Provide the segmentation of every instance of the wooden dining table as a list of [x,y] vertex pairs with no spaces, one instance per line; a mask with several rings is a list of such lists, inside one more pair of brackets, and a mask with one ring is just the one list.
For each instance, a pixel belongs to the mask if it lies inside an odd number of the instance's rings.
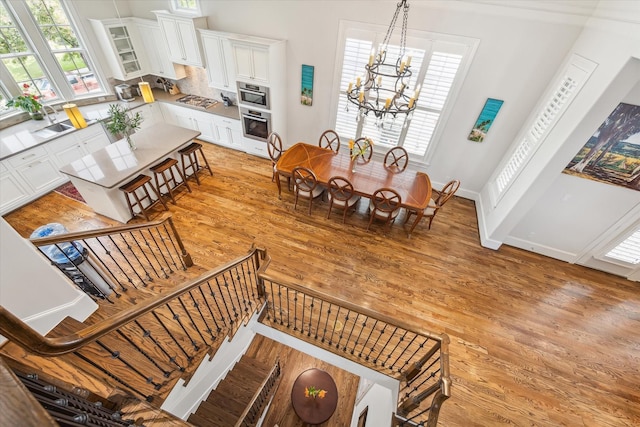
[[410,236],[415,227],[421,220],[431,198],[432,188],[429,177],[426,173],[407,170],[399,172],[386,168],[383,162],[373,160],[365,161],[360,158],[353,161],[348,152],[337,152],[314,145],[299,142],[285,151],[276,163],[275,169],[279,195],[281,194],[280,176],[291,177],[294,168],[300,166],[312,169],[319,183],[326,185],[333,176],[341,176],[348,179],[352,183],[355,192],[359,195],[370,198],[376,190],[383,188],[390,188],[398,192],[401,198],[401,207],[417,211],[416,218],[407,234]]

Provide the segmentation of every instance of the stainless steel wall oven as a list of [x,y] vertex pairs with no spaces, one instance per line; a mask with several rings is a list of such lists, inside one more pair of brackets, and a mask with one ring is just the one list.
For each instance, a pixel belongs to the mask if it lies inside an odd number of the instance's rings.
[[269,94],[269,88],[267,87],[241,82],[237,82],[238,90],[239,104],[249,107],[256,107],[268,110],[270,109]]
[[271,132],[271,114],[266,112],[253,110],[249,108],[241,107],[240,112],[244,137],[266,142],[268,136]]

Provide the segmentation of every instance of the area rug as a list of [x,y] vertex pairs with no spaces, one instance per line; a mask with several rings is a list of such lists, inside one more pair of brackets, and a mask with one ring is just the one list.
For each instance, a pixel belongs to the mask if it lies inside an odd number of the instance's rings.
[[54,190],[55,192],[63,195],[70,198],[81,202],[86,203],[85,201],[76,188],[71,182],[67,182]]

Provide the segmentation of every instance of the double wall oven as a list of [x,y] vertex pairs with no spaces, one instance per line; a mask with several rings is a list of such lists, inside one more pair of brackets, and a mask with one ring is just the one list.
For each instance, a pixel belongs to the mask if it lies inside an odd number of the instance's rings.
[[269,88],[244,82],[237,82],[239,107],[244,137],[266,142],[268,135],[272,132],[271,123],[271,118],[269,94]]

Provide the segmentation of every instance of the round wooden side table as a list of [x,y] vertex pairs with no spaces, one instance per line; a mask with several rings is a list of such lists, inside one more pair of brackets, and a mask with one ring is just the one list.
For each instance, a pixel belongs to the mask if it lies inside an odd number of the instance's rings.
[[[312,368],[305,371],[300,374],[295,381],[292,388],[291,400],[293,408],[295,412],[301,420],[308,424],[314,425],[321,424],[328,420],[333,414],[337,406],[338,397],[338,393],[336,385],[332,377],[326,372],[316,368]],[[310,386],[327,391],[324,398],[305,397],[305,388]]]

